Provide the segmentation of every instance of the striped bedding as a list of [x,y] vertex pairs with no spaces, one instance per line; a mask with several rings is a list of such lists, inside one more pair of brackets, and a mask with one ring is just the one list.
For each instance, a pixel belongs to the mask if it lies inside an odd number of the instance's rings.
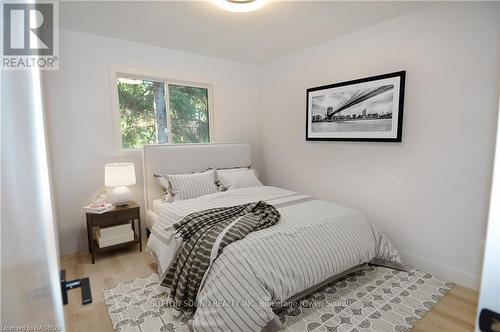
[[190,214],[172,226],[175,230],[176,237],[182,241],[182,245],[178,251],[175,259],[170,266],[161,284],[170,290],[169,296],[175,310],[194,312],[196,308],[196,301],[198,290],[202,288],[203,278],[211,264],[222,252],[226,246],[245,237],[250,233],[273,226],[280,220],[280,213],[271,205],[261,201],[252,203],[228,207],[205,210]]
[[282,216],[280,222],[273,226],[250,234],[246,237],[227,246],[207,271],[197,298],[198,306],[191,325],[195,331],[259,331],[280,325],[270,306],[285,300],[333,276],[374,258],[400,262],[399,254],[386,237],[360,213],[352,209],[275,187],[262,186],[228,191],[163,205],[157,222],[153,227],[148,246],[149,250],[157,260],[160,274],[163,276],[179,246],[169,230],[171,225],[190,213],[211,208],[238,205],[262,200],[276,207]]
[[189,199],[208,194],[216,193],[219,190],[215,184],[215,170],[208,170],[200,173],[184,174],[179,174],[175,175],[169,174],[160,174],[155,175],[163,191],[167,194],[167,192],[172,196],[168,201],[176,201]]
[[232,189],[230,190],[252,187],[262,186],[262,184],[257,177],[254,169],[249,169],[247,168],[243,169],[239,168],[241,169],[216,170],[217,178],[221,186],[225,189]]

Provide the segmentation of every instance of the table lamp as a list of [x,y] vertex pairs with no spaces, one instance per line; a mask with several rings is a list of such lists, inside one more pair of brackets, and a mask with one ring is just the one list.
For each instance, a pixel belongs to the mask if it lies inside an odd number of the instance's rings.
[[136,181],[134,165],[133,163],[113,163],[109,164],[105,164],[105,186],[110,187],[115,187],[111,190],[113,202],[117,207],[123,207],[127,206],[129,201],[131,197],[131,193],[130,189],[125,186],[127,186],[136,184]]

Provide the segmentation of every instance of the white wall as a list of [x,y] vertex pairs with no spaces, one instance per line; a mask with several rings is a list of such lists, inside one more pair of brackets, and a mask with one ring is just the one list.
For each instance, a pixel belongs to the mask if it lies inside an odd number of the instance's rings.
[[[60,70],[46,74],[46,87],[49,134],[61,254],[86,250],[85,223],[81,209],[103,185],[103,165],[107,162],[132,160],[136,165],[138,184],[133,188],[135,199],[142,204],[142,185],[140,157],[119,157],[114,154],[110,94],[109,66],[122,66],[152,72],[174,79],[212,83],[214,87],[216,141],[254,142],[254,163],[268,183],[310,194],[357,208],[379,224],[400,250],[406,261],[437,275],[476,288],[480,271],[491,178],[495,128],[498,106],[499,32],[500,4],[445,3],[433,6],[377,25],[259,67],[69,31],[61,31]],[[403,143],[305,142],[305,89],[310,87],[396,71],[407,70]]]
[[[406,261],[442,277],[476,288],[480,272],[488,204],[498,103],[498,22],[500,18],[499,4],[448,3],[430,7],[383,23],[267,64],[262,69],[261,94],[262,102],[261,127],[262,157],[265,178],[273,184],[358,208],[379,225],[400,250]],[[305,142],[305,92],[306,88],[400,70],[407,70],[403,136],[403,143]]]
[[135,200],[143,206],[141,155],[133,157],[120,157],[115,154],[112,126],[110,67],[130,68],[136,71],[142,71],[166,78],[213,84],[214,108],[214,142],[253,142],[254,165],[259,169],[258,132],[258,89],[259,67],[253,66],[113,39],[64,30],[60,31],[60,71],[47,72],[45,76],[46,104],[50,147],[61,255],[87,249],[84,214],[80,211],[104,185],[104,164],[108,162],[131,161],[135,163],[138,183],[132,189]]

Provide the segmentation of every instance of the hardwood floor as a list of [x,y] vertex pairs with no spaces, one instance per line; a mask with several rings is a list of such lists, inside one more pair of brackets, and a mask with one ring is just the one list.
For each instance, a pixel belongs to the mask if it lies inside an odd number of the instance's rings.
[[457,285],[429,312],[423,318],[412,330],[415,332],[442,331],[458,332],[467,331],[474,331],[476,313],[478,302],[478,292],[459,285]]
[[[69,291],[69,304],[64,307],[67,330],[87,332],[92,331],[112,331],[112,325],[103,298],[102,289],[111,287],[120,282],[127,281],[134,278],[148,276],[155,271],[156,266],[151,257],[144,251],[140,253],[137,249],[117,251],[106,256],[98,257],[95,264],[91,263],[90,254],[85,252],[61,257],[61,268],[66,269],[67,280],[89,276],[91,284],[93,303],[88,305],[81,305],[81,295],[79,289]],[[429,312],[418,323],[412,331],[419,332],[445,331],[454,332],[473,331],[478,297],[478,292],[461,286],[456,286]]]
[[140,253],[138,248],[136,249],[131,248],[114,252],[104,256],[100,256],[96,257],[96,263],[92,264],[89,252],[84,252],[66,256],[62,256],[60,260],[61,268],[66,270],[66,276],[67,280],[75,279],[89,276],[90,280],[93,302],[87,305],[81,305],[81,294],[79,289],[69,291],[68,298],[69,302],[64,308],[67,331],[80,331],[85,332],[112,331],[112,324],[105,305],[102,290],[104,288],[110,288],[119,283],[139,277],[145,277],[150,275],[155,272],[156,266],[149,254],[144,251]]

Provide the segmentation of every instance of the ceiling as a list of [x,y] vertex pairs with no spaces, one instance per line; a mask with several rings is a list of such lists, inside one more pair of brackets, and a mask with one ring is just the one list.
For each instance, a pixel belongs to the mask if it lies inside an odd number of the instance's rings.
[[60,2],[60,24],[61,28],[116,38],[168,48],[255,64],[260,64],[310,47],[346,34],[433,4],[429,2],[393,2],[281,1],[272,1],[259,10],[251,13],[238,14],[224,11],[210,1],[170,1],[148,2],[142,1],[132,2],[128,1],[94,2]]

